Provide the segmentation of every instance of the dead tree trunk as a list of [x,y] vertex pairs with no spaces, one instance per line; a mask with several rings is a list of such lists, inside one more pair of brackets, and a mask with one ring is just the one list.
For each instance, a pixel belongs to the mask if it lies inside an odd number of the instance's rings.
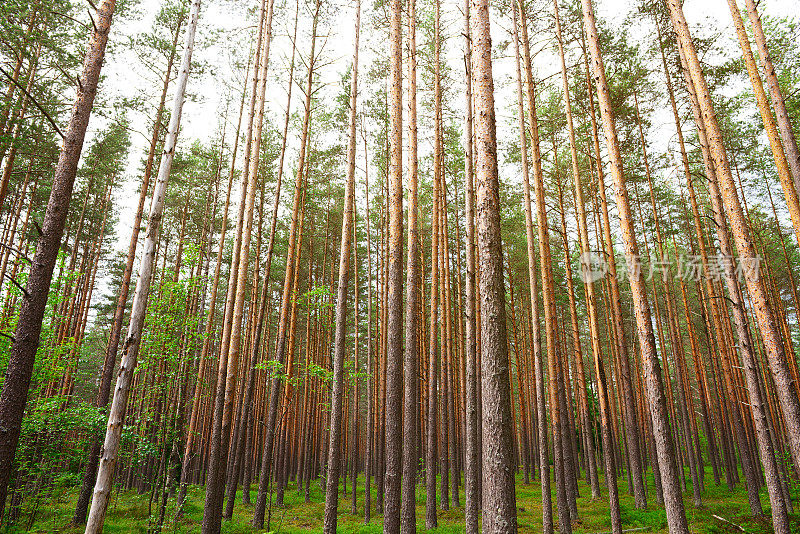
[[113,478],[127,402],[141,340],[154,264],[158,234],[163,213],[167,186],[174,156],[184,97],[189,74],[200,7],[200,0],[193,0],[186,36],[183,56],[174,99],[170,123],[168,127],[157,181],[155,186],[145,237],[144,249],[127,334],[113,398],[91,506],[85,534],[95,534],[102,531],[104,519],[112,489]]

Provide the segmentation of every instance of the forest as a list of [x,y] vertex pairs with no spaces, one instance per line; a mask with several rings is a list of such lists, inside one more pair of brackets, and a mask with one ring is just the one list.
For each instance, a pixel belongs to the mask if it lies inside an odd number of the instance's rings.
[[0,1],[0,533],[70,533],[467,533],[620,534],[630,532],[800,534],[800,349],[800,10],[793,0],[30,0]]

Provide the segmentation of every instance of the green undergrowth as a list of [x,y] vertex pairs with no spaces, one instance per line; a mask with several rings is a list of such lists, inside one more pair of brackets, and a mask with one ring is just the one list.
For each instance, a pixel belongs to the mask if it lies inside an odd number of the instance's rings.
[[[691,532],[710,534],[738,533],[739,529],[714,517],[719,516],[740,527],[749,534],[766,534],[772,532],[769,516],[769,501],[765,488],[760,494],[766,517],[754,518],[750,515],[747,496],[741,484],[730,492],[723,480],[720,486],[715,485],[711,473],[707,471],[702,508],[694,508],[690,483],[683,493]],[[310,503],[305,503],[304,494],[291,483],[285,494],[285,506],[272,508],[271,532],[286,534],[321,532],[324,506],[324,488],[319,480],[310,485]],[[150,533],[159,512],[155,501],[151,507],[149,494],[139,495],[134,491],[122,491],[114,494],[106,519],[104,533]],[[618,480],[623,528],[635,532],[668,532],[664,508],[656,504],[652,477],[648,481],[648,506],[646,510],[636,510],[625,479]],[[61,494],[51,502],[42,503],[38,509],[30,532],[76,534],[84,531],[80,528],[69,526],[76,496],[76,491]],[[572,524],[575,534],[605,533],[611,530],[607,497],[604,486],[601,498],[593,501],[588,486],[580,480],[578,505],[579,519]],[[516,493],[520,533],[541,533],[541,492],[538,478],[525,485],[520,475],[517,480]],[[340,494],[338,532],[365,534],[382,532],[381,516],[374,512],[371,522],[365,526],[363,519],[363,476],[359,480],[358,515],[351,514],[350,485],[346,496]],[[203,508],[203,487],[192,487],[182,520],[174,521],[174,498],[170,501],[162,534],[200,532]],[[261,532],[250,527],[253,505],[242,505],[239,494],[232,519],[223,523],[222,533],[246,533]],[[463,490],[460,505],[439,513],[439,527],[428,532],[451,534],[463,533]],[[418,530],[424,531],[425,495],[423,486],[418,486],[417,495]],[[794,513],[792,531],[800,534],[800,515]],[[794,502],[798,505],[798,490],[794,488]],[[255,486],[250,494],[255,502]],[[24,532],[17,527],[8,532]]]

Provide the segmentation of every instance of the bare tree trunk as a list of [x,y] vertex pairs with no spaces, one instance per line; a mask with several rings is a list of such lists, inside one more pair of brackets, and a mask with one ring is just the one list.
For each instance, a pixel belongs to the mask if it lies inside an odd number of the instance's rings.
[[710,152],[712,157],[726,214],[734,236],[747,288],[763,338],[771,373],[775,382],[778,396],[786,427],[789,445],[794,465],[800,465],[800,403],[789,366],[781,333],[778,328],[759,267],[760,261],[753,245],[747,221],[741,204],[722,140],[722,134],[715,113],[709,90],[698,59],[680,3],[675,0],[667,0],[674,29],[678,37],[679,49],[685,59],[698,101],[707,135]]
[[583,13],[594,69],[594,75],[607,146],[611,161],[612,176],[615,182],[617,204],[619,211],[638,332],[651,410],[651,415],[669,527],[673,533],[689,533],[681,495],[680,481],[675,460],[675,451],[669,426],[667,408],[661,371],[656,350],[647,292],[641,269],[637,268],[639,256],[632,213],[630,207],[616,133],[615,123],[591,0],[582,0]]
[[364,468],[365,472],[364,523],[370,523],[371,506],[371,478],[373,470],[373,463],[375,438],[373,420],[374,373],[372,348],[373,344],[372,323],[372,276],[370,218],[368,162],[367,139],[361,132],[364,139],[365,177],[365,217],[367,240],[367,350],[366,358],[367,362],[367,384],[366,395],[367,415],[365,427],[367,432]]
[[476,309],[475,214],[473,152],[473,124],[470,22],[470,12],[471,0],[464,1],[465,36],[465,55],[466,103],[464,143],[465,147],[465,207],[466,229],[465,330],[466,401],[465,428],[465,534],[479,534],[480,491],[481,485],[479,465],[481,461],[478,439],[479,434],[477,357],[476,350]]
[[417,104],[416,23],[416,0],[409,0],[408,13],[408,44],[409,52],[408,75],[409,83],[408,90],[409,112],[408,134],[409,138],[408,169],[408,232],[406,305],[405,314],[404,394],[403,431],[402,486],[401,505],[401,532],[408,534],[416,534],[416,486],[418,463],[418,438],[417,434],[418,416],[418,399],[417,364],[420,346],[417,318],[421,305],[419,282],[421,271],[419,249],[418,206]]
[[517,533],[517,517],[514,475],[514,462],[507,336],[506,328],[500,212],[493,77],[492,70],[489,8],[487,0],[472,0],[471,30],[473,53],[471,63],[475,110],[478,117],[476,125],[477,227],[479,274],[479,293],[481,300],[481,342],[483,437],[483,530],[488,534]]
[[[597,393],[600,415],[601,436],[605,470],[605,478],[609,496],[610,516],[613,534],[620,534],[622,530],[618,489],[616,475],[616,465],[612,417],[612,406],[609,405],[608,388],[600,338],[600,331],[596,298],[594,273],[591,272],[591,261],[592,255],[589,240],[586,210],[580,176],[577,172],[573,172],[574,191],[581,250],[581,275],[585,291],[590,330],[590,334],[597,386]],[[573,154],[573,171],[576,157],[574,128],[569,128],[571,150]],[[572,114],[568,110],[568,122]]]
[[403,293],[403,226],[402,149],[402,5],[401,0],[392,0],[390,13],[389,118],[389,159],[388,198],[389,208],[387,290],[387,319],[385,437],[386,456],[384,518],[384,533],[392,534],[400,531],[401,494],[402,434],[403,360]]
[[[426,529],[437,528],[436,485],[437,464],[438,394],[438,368],[439,350],[438,339],[439,261],[439,220],[440,200],[438,175],[441,171],[440,130],[439,113],[435,111],[434,169],[431,222],[431,264],[430,319],[427,372],[427,388],[426,459],[425,463],[426,473]],[[438,76],[434,73],[435,94],[440,94],[438,87]]]
[[349,123],[347,161],[347,177],[345,186],[339,267],[338,291],[336,305],[336,316],[331,397],[331,412],[327,469],[324,524],[324,532],[328,534],[336,534],[338,499],[338,485],[340,473],[340,452],[342,432],[342,403],[344,395],[344,362],[346,345],[347,309],[347,301],[350,272],[350,259],[354,222],[356,136],[356,112],[358,81],[358,60],[361,6],[358,0],[356,6],[354,47],[351,74]]
[[[228,302],[234,298],[228,325],[230,339],[222,345],[219,368],[225,367],[227,373],[218,375],[212,425],[207,488],[205,500],[202,530],[204,534],[219,532],[222,517],[227,465],[232,423],[235,411],[234,403],[241,345],[241,332],[244,310],[254,206],[257,188],[267,76],[271,38],[272,15],[274,2],[270,0],[267,8],[263,38],[258,43],[263,47],[254,68],[256,79],[254,87],[255,107],[251,110],[252,136],[249,142],[248,162],[243,180],[247,180],[242,189],[243,221],[238,265],[229,275],[236,278],[234,295],[227,295]],[[235,498],[236,481],[234,480],[231,498]],[[228,360],[223,364],[222,359]]]
[[[274,361],[280,367],[284,366],[287,352],[286,341],[286,334],[292,303],[291,295],[295,270],[297,269],[295,248],[298,240],[298,227],[301,197],[305,194],[303,187],[306,170],[307,147],[312,110],[311,101],[315,66],[317,30],[321,0],[316,0],[312,26],[312,39],[308,67],[308,73],[305,90],[305,108],[299,153],[293,205],[282,294]],[[278,414],[278,406],[281,396],[282,384],[281,369],[277,369],[275,375],[268,379],[271,383],[267,407],[267,422],[261,461],[258,492],[252,524],[257,528],[263,527],[272,470],[273,450]]]
[[[198,371],[198,379],[203,380],[211,372],[209,359],[215,322],[214,318],[216,307],[222,261],[224,250],[230,201],[241,123],[246,93],[246,89],[242,95],[232,154],[225,204],[213,279],[211,285],[211,291],[208,314],[206,321]],[[182,463],[181,476],[177,501],[176,517],[182,514],[182,509],[185,502],[190,476],[190,469],[195,455],[194,444],[198,437],[197,427],[201,416],[201,400],[204,393],[200,382],[195,388]],[[221,172],[222,154],[224,147],[224,131],[223,131],[217,173]]]
[[[576,367],[578,372],[579,390],[579,410],[584,437],[587,467],[593,500],[599,498],[600,491],[595,454],[594,444],[591,431],[591,421],[589,415],[583,359],[577,325],[577,315],[575,309],[574,294],[572,286],[571,267],[567,265],[571,316],[575,349]],[[556,33],[558,42],[561,65],[562,85],[564,93],[564,105],[570,142],[570,150],[576,201],[576,207],[579,226],[583,225],[584,229],[586,225],[577,155],[577,151],[571,106],[568,78],[558,5],[558,0],[554,0],[554,9],[556,24]],[[565,223],[562,219],[562,226],[566,255],[566,234]],[[582,253],[588,251],[588,233],[586,239],[586,248],[581,246]],[[568,254],[565,259],[568,265],[570,260]],[[612,502],[610,507],[614,508],[616,504]],[[589,313],[594,311],[593,304]],[[578,200],[582,206],[577,206]]]
[[[133,223],[132,232],[119,294],[117,301],[102,370],[101,379],[95,403],[97,407],[105,408],[108,403],[127,301],[145,202],[148,192],[157,145],[160,138],[162,118],[174,60],[183,19],[181,18],[175,29],[171,51],[165,72],[161,95],[155,118],[148,156],[145,166],[137,210]],[[80,493],[78,497],[72,523],[77,525],[85,523],[89,504],[96,477],[101,445],[99,438],[92,443]]]
[[51,192],[26,287],[14,337],[9,354],[9,361],[0,398],[0,457],[0,518],[3,511],[17,447],[36,354],[39,345],[42,323],[53,273],[63,232],[86,131],[94,102],[114,10],[116,4],[115,0],[103,0],[96,11],[97,16],[91,41],[86,53],[78,91],[54,175]]
[[91,506],[85,534],[94,534],[102,531],[104,519],[112,489],[113,478],[129,392],[136,364],[152,278],[158,234],[163,213],[167,186],[174,156],[184,97],[189,74],[200,7],[200,0],[194,0],[189,18],[183,55],[173,105],[158,176],[153,195],[145,237],[144,250],[139,272],[125,344],[113,398]]
[[[543,534],[553,534],[552,502],[549,474],[550,470],[548,448],[544,372],[541,351],[541,335],[539,325],[538,299],[535,246],[529,176],[523,172],[523,181],[525,204],[528,268],[528,281],[530,289],[530,297],[536,396],[539,461],[542,504]],[[538,121],[535,104],[535,90],[532,72],[526,13],[521,0],[516,0],[519,9],[526,83],[526,89],[534,165],[534,173],[541,173]],[[528,157],[523,151],[523,159]]]

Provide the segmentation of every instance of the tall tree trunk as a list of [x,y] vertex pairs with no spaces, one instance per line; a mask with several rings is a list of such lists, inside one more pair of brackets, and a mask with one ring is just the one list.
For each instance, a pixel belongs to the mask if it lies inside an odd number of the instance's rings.
[[336,307],[336,315],[331,396],[331,413],[327,468],[324,525],[323,531],[327,534],[336,534],[338,515],[338,485],[340,473],[340,451],[342,432],[342,403],[344,395],[344,362],[346,346],[347,303],[350,269],[351,244],[353,239],[354,217],[356,139],[356,112],[358,81],[358,60],[361,6],[358,0],[356,6],[354,47],[351,74],[347,160],[347,175],[345,186],[339,265],[339,274]]
[[0,474],[0,518],[3,511],[21,429],[36,353],[39,345],[42,323],[53,273],[63,232],[83,144],[95,97],[116,1],[112,0],[102,0],[96,11],[97,19],[95,23],[91,41],[86,53],[77,94],[55,171],[50,195],[17,322],[17,326],[9,353],[9,361],[0,398]]
[[[202,530],[204,534],[219,532],[222,516],[227,464],[232,424],[235,411],[234,402],[242,340],[241,335],[248,271],[253,213],[258,181],[267,76],[271,38],[272,15],[274,2],[270,0],[267,8],[263,38],[260,43],[263,48],[255,65],[256,81],[254,86],[255,106],[250,117],[253,122],[252,136],[249,143],[249,157],[244,179],[249,182],[242,188],[242,202],[244,214],[237,269],[231,271],[230,276],[236,277],[235,294],[230,318],[228,343],[223,343],[219,367],[223,367],[222,359],[228,360],[223,364],[226,370],[225,377],[220,373],[217,381],[212,427],[207,488],[205,500]],[[233,481],[234,491],[230,498],[235,498],[236,481]]]
[[401,0],[392,0],[390,13],[389,118],[389,129],[388,224],[387,317],[385,435],[386,453],[384,519],[384,533],[391,534],[400,532],[401,492],[401,471],[403,444],[402,440],[403,356],[403,218],[402,155],[402,5]]
[[[600,492],[594,445],[591,429],[592,425],[589,412],[582,352],[578,334],[577,321],[571,277],[571,267],[567,264],[571,315],[575,348],[576,367],[578,372],[581,420],[584,437],[587,467],[593,500],[599,498]],[[564,105],[570,143],[570,149],[574,189],[579,230],[582,224],[584,232],[586,226],[584,201],[580,181],[580,173],[578,165],[577,151],[571,106],[571,102],[567,71],[558,5],[558,0],[554,0],[554,9],[556,24],[556,34],[558,42],[561,67],[562,86],[564,94]],[[566,227],[562,220],[562,227],[566,254]],[[588,252],[588,235],[587,233],[585,249],[582,241],[581,252]],[[618,503],[610,502],[612,511],[616,505],[618,514]],[[590,314],[595,311],[592,303],[589,307]],[[570,260],[567,254],[565,260],[568,264]],[[612,512],[612,528],[614,524]]]
[[[431,220],[431,263],[430,318],[427,371],[426,456],[426,529],[437,528],[436,485],[437,466],[438,402],[438,366],[439,352],[438,327],[439,317],[438,313],[439,291],[439,223],[440,197],[439,192],[440,182],[437,175],[441,172],[440,129],[440,114],[435,110],[434,169]],[[434,76],[435,96],[440,95],[439,78],[435,70]]]
[[[535,246],[529,176],[523,172],[528,264],[528,281],[530,289],[530,298],[533,345],[534,369],[535,374],[539,461],[542,504],[543,534],[553,534],[552,502],[549,474],[550,470],[549,463],[544,374],[544,366],[541,353],[541,335],[539,325],[538,299]],[[519,9],[526,83],[526,90],[533,155],[534,173],[541,173],[538,121],[536,112],[535,93],[528,35],[526,12],[521,0],[516,0]],[[528,156],[523,152],[523,159]]]
[[[213,372],[210,368],[211,364],[209,356],[211,350],[212,336],[215,326],[215,312],[219,286],[222,257],[224,252],[229,208],[232,189],[241,122],[246,94],[246,89],[242,95],[233,148],[224,210],[214,273],[212,281],[208,315],[206,319],[198,372],[198,378],[202,381]],[[176,516],[182,515],[182,509],[185,502],[190,476],[190,469],[195,456],[194,444],[199,434],[197,427],[201,418],[201,401],[203,397],[203,391],[202,382],[198,382],[195,388],[184,450],[176,512]],[[224,132],[223,130],[217,174],[221,172],[222,159],[224,147]],[[248,79],[249,65],[244,80]]]
[[172,109],[170,123],[168,127],[157,180],[154,191],[145,236],[145,241],[125,344],[110,411],[93,497],[86,528],[86,534],[94,534],[102,531],[106,511],[111,493],[114,473],[128,397],[140,346],[153,270],[158,234],[163,214],[166,191],[175,151],[184,97],[189,74],[200,7],[200,0],[193,0],[187,30],[183,56]]
[[[152,135],[138,202],[137,211],[133,221],[132,232],[123,275],[103,364],[100,384],[95,402],[96,407],[105,408],[108,404],[125,311],[141,225],[145,201],[147,197],[158,142],[160,138],[162,118],[173,65],[177,50],[177,44],[183,20],[181,17],[175,30],[170,54],[165,72],[161,95],[154,122]],[[77,525],[85,523],[89,504],[96,477],[101,445],[98,437],[92,444],[80,492],[77,501],[72,523]]]
[[626,188],[613,111],[601,53],[598,34],[591,0],[582,0],[585,28],[593,63],[595,81],[608,152],[610,156],[612,175],[614,181],[627,262],[647,389],[651,410],[651,415],[669,528],[672,533],[689,533],[682,500],[679,476],[675,460],[675,450],[669,426],[667,408],[663,382],[655,342],[646,287],[641,270],[637,268],[639,257],[633,218]]
[[465,50],[464,54],[466,87],[465,124],[464,142],[465,146],[465,184],[466,252],[465,309],[465,330],[466,402],[465,425],[466,429],[465,442],[465,534],[479,534],[480,490],[481,486],[480,471],[481,453],[478,440],[480,423],[478,416],[478,393],[476,321],[475,224],[475,204],[473,154],[473,123],[470,18],[471,0],[464,0]]
[[408,133],[409,141],[408,166],[408,244],[407,256],[405,328],[404,381],[403,441],[401,514],[401,532],[408,534],[416,534],[416,484],[418,464],[418,454],[417,450],[418,400],[417,366],[420,346],[418,335],[417,318],[421,303],[419,279],[421,279],[418,219],[418,166],[417,143],[417,98],[416,29],[416,0],[409,0],[408,9],[408,47],[409,51],[408,72],[408,91],[409,113]]
[[471,32],[473,51],[471,68],[475,111],[478,117],[476,124],[477,229],[479,273],[479,293],[481,300],[481,358],[483,433],[483,530],[488,534],[517,533],[517,515],[514,476],[514,461],[508,354],[505,309],[505,293],[503,277],[502,242],[500,228],[500,208],[492,67],[489,7],[487,0],[472,0]]
[[702,119],[706,132],[725,212],[734,236],[747,288],[764,342],[771,373],[777,387],[777,393],[786,426],[788,441],[794,465],[800,465],[800,403],[788,363],[784,345],[759,267],[760,260],[753,245],[748,225],[737,191],[723,143],[722,133],[716,117],[708,88],[680,3],[675,0],[667,1],[675,31],[678,37],[679,49],[685,59],[702,115]]
[[[305,91],[304,116],[300,144],[292,213],[283,286],[274,360],[278,366],[285,366],[287,351],[286,335],[292,301],[292,295],[294,272],[298,268],[295,249],[298,239],[298,227],[301,199],[304,194],[304,182],[306,171],[307,148],[312,110],[311,101],[315,67],[317,30],[321,0],[316,0],[312,26],[312,37]],[[280,371],[268,379],[271,383],[267,407],[267,423],[261,460],[258,492],[252,524],[257,528],[263,527],[272,470],[274,441],[278,416],[278,406],[282,391],[282,379]]]
[[584,286],[590,330],[590,335],[597,386],[597,393],[600,415],[601,436],[605,470],[605,478],[609,496],[610,516],[613,534],[621,534],[622,528],[618,489],[616,475],[615,441],[613,431],[613,407],[609,405],[608,385],[600,340],[600,330],[595,289],[596,273],[592,272],[592,255],[589,239],[585,204],[580,176],[575,167],[577,156],[575,149],[575,133],[571,123],[570,105],[567,105],[567,112],[571,151],[573,155],[573,184],[581,251],[580,261],[581,275]]
[[366,393],[367,416],[365,426],[367,434],[366,439],[365,460],[364,464],[365,476],[364,503],[364,524],[370,523],[371,506],[371,477],[373,473],[375,436],[373,423],[374,419],[373,406],[374,387],[373,346],[372,321],[372,274],[369,191],[367,139],[362,130],[362,136],[364,141],[365,175],[365,218],[367,241],[367,340],[366,360],[367,364],[366,380],[367,384]]

